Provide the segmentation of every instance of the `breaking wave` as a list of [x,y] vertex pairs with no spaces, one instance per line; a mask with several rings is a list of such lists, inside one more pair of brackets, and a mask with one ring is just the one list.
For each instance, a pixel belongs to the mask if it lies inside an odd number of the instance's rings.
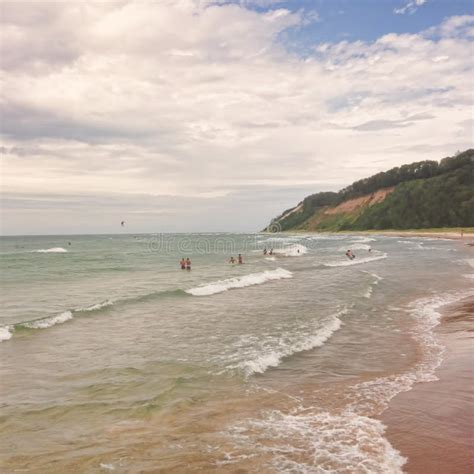
[[66,311],[58,315],[50,317],[29,322],[21,323],[14,326],[17,327],[21,327],[29,329],[43,329],[48,328],[57,324],[61,324],[73,318],[72,311]]
[[67,250],[61,247],[53,247],[55,248],[44,249],[40,249],[32,251],[32,252],[37,253],[67,253]]
[[346,260],[335,261],[323,264],[327,267],[338,267],[356,265],[366,263],[383,259],[387,258],[387,252],[380,255],[376,255],[372,257],[360,258],[356,258],[352,260],[348,260],[346,256]]
[[3,326],[5,327],[0,327],[0,342],[8,340],[12,337],[12,334],[9,326]]
[[233,278],[217,281],[187,290],[186,293],[196,296],[207,296],[227,291],[231,289],[248,287],[249,286],[258,285],[269,281],[283,279],[292,278],[292,272],[282,268],[278,268],[274,270],[251,274],[240,277]]
[[245,358],[245,360],[229,365],[228,368],[241,370],[247,377],[254,374],[261,374],[271,367],[277,367],[282,361],[285,358],[304,351],[310,350],[323,345],[342,325],[341,316],[347,313],[348,309],[344,308],[332,315],[324,321],[322,326],[310,330],[308,335],[308,330],[303,333],[298,332],[293,334],[289,333],[285,334],[284,337],[262,341],[261,340],[255,348],[255,341],[251,338],[247,343],[237,344],[245,346],[233,351],[235,356]]
[[280,255],[288,257],[293,257],[302,256],[302,255],[307,253],[308,250],[306,246],[299,244],[295,244],[290,246],[289,246],[279,249],[275,249],[273,250],[273,254]]

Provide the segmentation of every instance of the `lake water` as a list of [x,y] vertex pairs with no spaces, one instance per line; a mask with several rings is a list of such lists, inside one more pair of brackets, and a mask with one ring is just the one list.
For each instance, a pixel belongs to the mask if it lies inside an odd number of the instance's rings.
[[[159,234],[82,236],[4,237],[0,239],[1,284],[0,349],[0,452],[2,472],[352,472],[401,472],[404,459],[387,441],[378,416],[396,394],[419,382],[433,380],[444,351],[433,333],[442,305],[472,294],[473,255],[461,242],[433,239],[349,235]],[[192,271],[180,270],[179,261],[183,256],[192,259]],[[243,265],[227,263],[240,252],[243,256]],[[344,255],[349,248],[357,257],[352,261]],[[274,249],[272,256],[263,254],[263,248]]]

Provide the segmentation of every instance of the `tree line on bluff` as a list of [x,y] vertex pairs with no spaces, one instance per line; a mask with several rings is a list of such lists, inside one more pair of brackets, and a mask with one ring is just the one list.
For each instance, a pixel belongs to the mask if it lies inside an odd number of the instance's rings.
[[[286,230],[299,228],[309,230],[355,230],[378,229],[395,229],[474,226],[474,150],[470,149],[453,157],[444,158],[439,162],[430,160],[418,162],[393,168],[387,171],[378,173],[368,178],[357,181],[338,192],[322,192],[308,196],[297,206],[301,209],[291,212],[295,208],[289,209],[273,220],[281,230]],[[324,208],[337,205],[347,200],[372,194],[381,189],[396,187],[382,202],[371,206],[367,206],[355,213],[349,213],[317,219],[317,223],[313,229],[307,221]]]

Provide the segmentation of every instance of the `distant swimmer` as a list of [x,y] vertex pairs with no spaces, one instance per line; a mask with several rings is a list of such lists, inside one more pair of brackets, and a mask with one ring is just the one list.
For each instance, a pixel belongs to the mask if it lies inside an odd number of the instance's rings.
[[267,255],[267,250],[268,249],[264,248],[263,253],[263,255]]
[[191,270],[191,261],[188,257],[186,260],[186,268],[187,270]]
[[274,248],[270,249],[269,254],[269,255],[273,255],[273,249]]
[[238,262],[239,264],[243,264],[243,258],[241,254],[239,254],[238,257]]
[[125,221],[121,221],[121,226],[124,227],[125,225]]
[[182,270],[185,270],[186,268],[186,261],[183,257],[180,262],[180,266]]
[[235,264],[235,260],[233,256],[232,256],[229,261],[230,264]]
[[345,254],[350,260],[354,259],[355,257],[355,256],[349,248]]
[[372,251],[371,247],[369,247],[368,252],[371,252]]
[[71,244],[70,240],[68,243],[69,247]]

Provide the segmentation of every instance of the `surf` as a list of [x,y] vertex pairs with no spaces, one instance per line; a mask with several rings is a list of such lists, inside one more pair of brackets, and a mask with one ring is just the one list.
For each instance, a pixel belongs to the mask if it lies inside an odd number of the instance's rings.
[[65,253],[69,252],[65,249],[61,247],[56,247],[52,248],[44,249],[33,250],[32,253]]
[[276,280],[292,278],[292,272],[282,268],[276,268],[278,269],[245,275],[245,276],[216,281],[186,290],[185,292],[194,296],[208,296],[224,292],[233,289],[242,288],[257,285]]
[[[243,372],[246,377],[256,374],[262,374],[270,368],[279,366],[284,359],[293,355],[319,347],[325,344],[335,332],[339,330],[343,324],[340,318],[348,312],[348,308],[344,308],[331,315],[324,321],[322,326],[315,328],[313,333],[309,334],[302,334],[288,335],[284,338],[281,338],[279,343],[274,348],[264,351],[257,351],[254,357],[243,361],[235,365],[228,366],[232,369],[237,369]],[[285,340],[289,342],[281,342]]]
[[340,267],[349,266],[367,263],[379,260],[386,259],[388,256],[386,252],[382,254],[371,257],[361,258],[356,258],[352,260],[348,260],[334,261],[327,263],[322,264],[326,267]]

